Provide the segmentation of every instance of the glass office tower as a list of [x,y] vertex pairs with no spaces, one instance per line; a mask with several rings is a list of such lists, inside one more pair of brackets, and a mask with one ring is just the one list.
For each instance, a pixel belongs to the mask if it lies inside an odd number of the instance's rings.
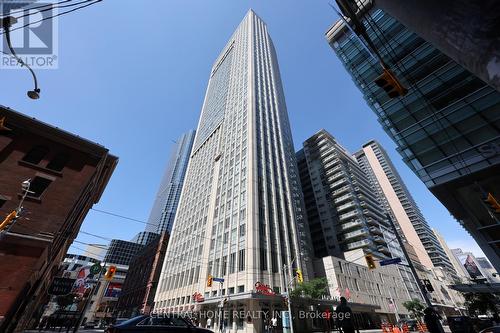
[[160,234],[165,231],[171,232],[180,196],[195,135],[195,131],[191,130],[183,134],[177,139],[171,153],[169,161],[154,202],[148,221],[148,225],[145,230],[153,233]]
[[408,90],[408,95],[392,99],[373,82],[383,71],[378,62],[370,57],[358,38],[339,20],[325,33],[328,41],[362,93],[366,101],[378,117],[383,128],[398,146],[398,150],[406,163],[475,239],[496,268],[500,269],[500,221],[482,201],[488,192],[500,199],[500,93],[486,84],[442,53],[431,44],[379,9],[371,7],[371,1],[364,1],[365,5],[358,13],[372,40],[386,62]]
[[[277,306],[282,307],[281,297],[272,296],[262,300],[256,290],[256,282],[269,285],[269,289],[281,294],[285,288],[285,274],[288,280],[295,269],[302,269],[307,278],[308,243],[303,204],[291,133],[275,50],[264,22],[251,9],[231,37],[213,65],[181,196],[155,299],[155,311],[216,310],[218,302],[227,299],[223,309],[231,311],[267,309],[272,311]],[[262,332],[264,325],[261,319],[248,320],[230,315],[227,324],[234,330],[249,332]],[[214,281],[212,286],[207,286],[208,275],[224,279],[223,286]],[[205,300],[199,304],[200,296]],[[203,324],[206,318],[200,318]]]

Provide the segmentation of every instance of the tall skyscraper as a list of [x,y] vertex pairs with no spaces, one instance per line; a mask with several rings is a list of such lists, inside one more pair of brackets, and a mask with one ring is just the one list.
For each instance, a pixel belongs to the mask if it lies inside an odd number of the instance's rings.
[[374,82],[383,71],[379,63],[370,56],[358,37],[339,20],[325,33],[328,41],[377,116],[384,129],[395,142],[405,162],[474,238],[493,265],[500,271],[500,224],[494,209],[483,203],[489,193],[500,201],[500,93],[442,53],[430,43],[420,37],[380,9],[372,8],[372,1],[356,1],[363,7],[358,14],[376,48],[397,77],[409,91],[404,97],[390,98],[386,92]]
[[[290,276],[294,269],[302,269],[307,276],[308,243],[303,204],[291,133],[275,50],[264,22],[251,9],[237,28],[213,65],[181,196],[155,299],[155,310],[184,311],[190,309],[204,296],[203,308],[215,310],[217,302],[228,297],[225,310],[256,310],[265,307],[270,310],[277,304],[269,301],[259,302],[260,296],[255,289],[256,282],[269,285],[271,290],[282,293],[286,287],[285,274]],[[263,328],[262,319],[247,320],[230,316],[227,321],[231,328],[260,332]],[[224,278],[224,285],[219,289],[219,282],[207,287],[208,275]]]
[[180,196],[187,167],[195,136],[195,131],[191,130],[181,135],[176,142],[172,150],[169,161],[154,202],[148,221],[149,225],[146,227],[146,231],[153,232],[160,235],[163,231],[171,232]]
[[429,269],[435,266],[442,267],[454,274],[456,273],[448,257],[418,207],[386,152],[378,142],[372,140],[363,146],[363,148],[355,154],[357,160],[371,180],[372,185],[377,191],[385,208],[392,216],[399,226],[404,237],[415,249],[420,262]]

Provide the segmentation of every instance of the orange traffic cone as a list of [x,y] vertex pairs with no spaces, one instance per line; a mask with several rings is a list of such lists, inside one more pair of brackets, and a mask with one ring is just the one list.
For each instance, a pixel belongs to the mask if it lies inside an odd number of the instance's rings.
[[387,323],[383,322],[382,323],[381,325],[382,333],[392,333],[389,330]]
[[392,332],[395,333],[401,333],[401,332],[398,326],[396,325],[394,325],[393,330]]
[[403,333],[409,333],[410,331],[408,326],[405,322],[403,325]]
[[417,326],[419,333],[425,333],[424,328],[422,324],[423,323],[417,322]]

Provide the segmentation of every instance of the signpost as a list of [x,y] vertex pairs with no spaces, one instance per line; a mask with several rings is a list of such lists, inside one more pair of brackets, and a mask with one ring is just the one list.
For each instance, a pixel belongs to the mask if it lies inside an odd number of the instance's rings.
[[213,281],[223,283],[224,281],[224,279],[222,278],[213,277],[212,279]]
[[391,259],[382,260],[379,262],[380,266],[382,266],[391,265],[400,263],[403,260],[400,258],[393,258]]
[[54,277],[54,278],[51,284],[48,289],[48,293],[49,295],[60,296],[66,295],[70,293],[76,280],[76,279],[67,278],[61,277]]

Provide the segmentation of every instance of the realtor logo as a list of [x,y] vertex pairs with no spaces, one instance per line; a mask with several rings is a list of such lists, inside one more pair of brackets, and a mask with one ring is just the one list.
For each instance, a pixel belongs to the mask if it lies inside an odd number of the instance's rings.
[[[57,9],[55,9],[52,2],[14,1],[0,1],[0,11],[3,17],[9,16],[15,18],[14,22],[10,27],[10,33],[11,45],[18,56],[27,64],[32,68],[45,69],[52,69],[57,68],[57,53],[58,49],[57,40]],[[3,29],[1,34],[2,40],[2,50],[0,68],[6,68],[17,69],[22,68],[16,59],[11,55],[11,51],[7,42],[5,29]]]

